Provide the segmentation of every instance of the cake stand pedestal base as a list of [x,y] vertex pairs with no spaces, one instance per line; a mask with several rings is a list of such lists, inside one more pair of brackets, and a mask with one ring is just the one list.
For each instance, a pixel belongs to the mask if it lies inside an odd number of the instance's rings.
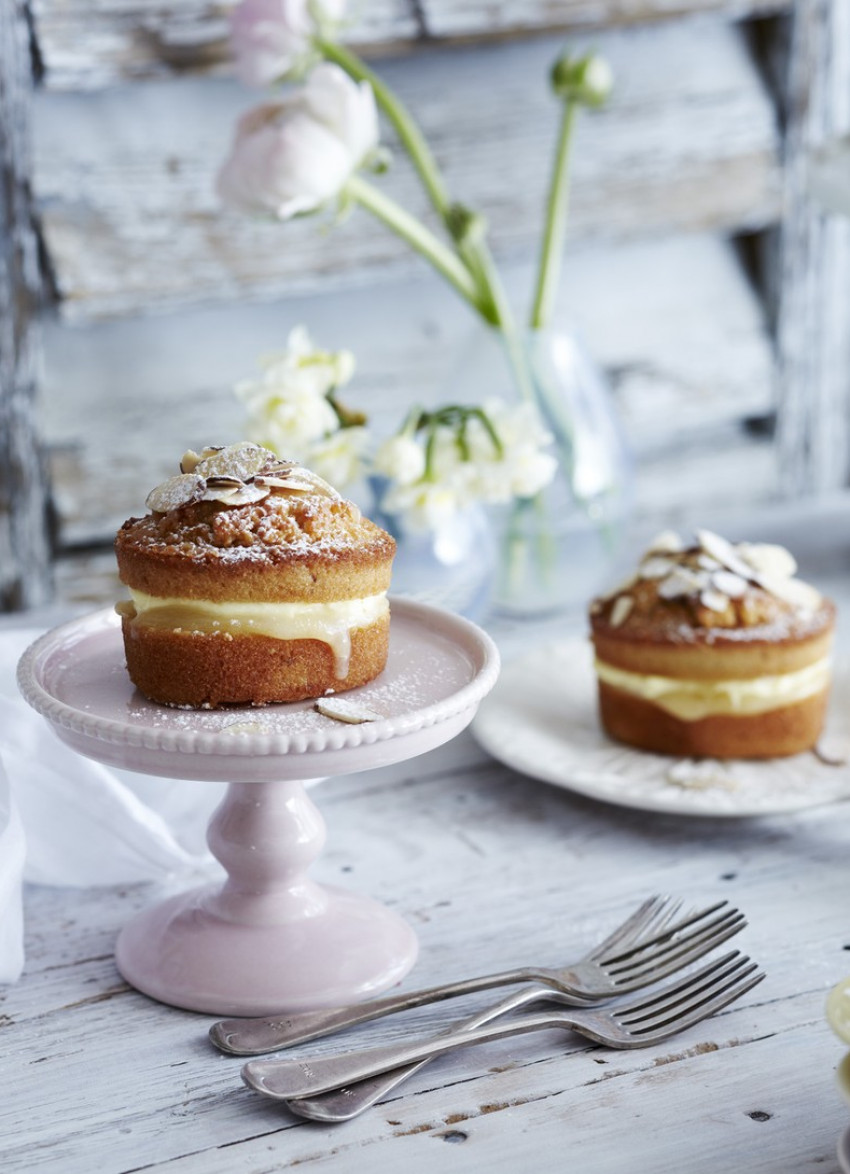
[[207,831],[210,849],[229,874],[223,886],[205,886],[174,897],[141,913],[121,931],[115,952],[119,971],[131,985],[157,1000],[183,1008],[218,1015],[263,1015],[341,1005],[380,993],[404,978],[417,957],[416,935],[400,917],[374,900],[311,881],[306,872],[323,847],[325,836],[323,819],[299,780],[274,783],[231,783]]
[[342,1005],[375,996],[401,980],[416,961],[417,941],[413,930],[393,911],[368,898],[316,883],[308,872],[324,846],[325,824],[302,782],[403,762],[447,742],[469,724],[482,697],[493,687],[498,671],[498,652],[489,636],[462,618],[410,600],[393,600],[387,666],[376,680],[346,694],[381,716],[361,725],[342,723],[317,712],[310,700],[261,708],[186,711],[157,705],[136,692],[126,672],[120,621],[111,608],[73,621],[36,640],[19,663],[18,680],[23,695],[70,748],[104,764],[169,778],[228,782],[228,791],[208,826],[208,844],[227,874],[224,883],[178,895],[140,914],[121,931],[115,952],[119,971],[132,986],[163,1003],[218,1016],[266,1016]]

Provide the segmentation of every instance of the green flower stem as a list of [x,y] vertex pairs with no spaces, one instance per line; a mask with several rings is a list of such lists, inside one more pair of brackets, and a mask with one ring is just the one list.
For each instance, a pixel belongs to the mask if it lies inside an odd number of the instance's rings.
[[[370,188],[369,203],[354,192],[355,197],[412,244],[444,275],[486,322],[500,330],[504,337],[513,370],[523,398],[533,399],[533,390],[508,300],[486,242],[482,239],[458,244],[460,258],[437,239],[418,221],[375,189]],[[335,41],[319,37],[313,43],[325,59],[338,65],[356,81],[369,81],[379,106],[393,126],[419,175],[434,207],[448,228],[451,206],[440,170],[425,138],[415,121],[401,102],[376,74],[355,54]],[[401,229],[402,222],[418,230],[412,236]],[[393,209],[392,223],[384,213]],[[370,186],[357,177],[358,186]],[[428,248],[421,247],[427,239]],[[377,210],[382,201],[382,211]]]
[[[335,41],[317,37],[314,43],[325,59],[337,64],[356,81],[369,81],[380,108],[393,126],[419,175],[431,202],[446,227],[450,227],[451,202],[440,169],[426,140],[419,127],[404,105],[376,74],[355,54]],[[507,301],[485,243],[467,243],[460,241],[456,247],[480,289],[478,311],[493,326],[510,326],[510,313]]]
[[569,194],[569,162],[573,130],[578,103],[574,98],[564,101],[561,123],[548,199],[546,219],[540,257],[537,285],[530,322],[531,328],[537,330],[544,328],[548,324],[557,291],[566,229]]
[[378,104],[393,126],[419,174],[434,207],[445,222],[451,204],[438,166],[425,138],[414,120],[405,107],[380,78],[361,59],[337,42],[318,37],[313,43],[325,59],[338,65],[356,81],[369,81]]
[[353,175],[346,184],[345,193],[374,215],[424,257],[461,295],[477,312],[483,313],[480,293],[477,284],[467,268],[454,252],[413,216],[373,185],[358,175]]

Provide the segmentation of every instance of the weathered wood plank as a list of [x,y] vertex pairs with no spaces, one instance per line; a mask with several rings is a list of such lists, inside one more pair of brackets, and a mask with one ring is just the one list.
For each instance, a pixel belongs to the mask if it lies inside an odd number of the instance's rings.
[[[229,82],[196,80],[120,88],[105,95],[43,95],[37,109],[36,193],[65,315],[72,320],[119,315],[201,301],[284,295],[382,279],[422,270],[405,246],[362,211],[329,233],[309,218],[284,225],[260,223],[221,210],[213,190],[213,176],[225,152],[235,116],[247,103],[246,93]],[[662,230],[755,227],[775,219],[779,207],[778,139],[772,104],[738,31],[709,21],[695,37],[691,25],[608,33],[597,40],[612,62],[620,84],[608,109],[583,121],[577,142],[572,219],[573,239],[607,239]],[[387,62],[384,73],[420,117],[456,196],[488,216],[496,249],[502,256],[536,252],[557,112],[545,81],[557,44],[541,41],[479,50],[435,53],[419,60]],[[387,189],[414,211],[425,213],[424,197],[405,160],[400,157],[386,181]]]
[[[160,77],[228,66],[227,13],[234,4],[205,0],[178,0],[169,4],[157,0],[33,0],[36,35],[44,71],[43,84],[55,89],[92,89],[145,77]],[[412,0],[359,0],[346,39],[352,45],[378,48],[383,44],[413,43],[422,31]]]
[[[53,325],[46,335],[45,426],[50,443],[63,542],[106,540],[125,517],[140,511],[147,490],[171,472],[175,454],[204,443],[236,438],[242,430],[241,410],[230,388],[254,370],[257,356],[281,347],[291,326],[303,321],[322,345],[353,349],[359,366],[348,398],[368,412],[379,435],[397,426],[408,405],[483,399],[479,331],[470,314],[459,314],[451,292],[435,278],[404,285],[254,306],[238,306],[75,328]],[[608,370],[629,436],[644,462],[638,486],[641,510],[674,508],[696,509],[766,496],[771,446],[752,447],[739,433],[740,420],[773,410],[773,360],[761,308],[729,245],[707,234],[623,245],[613,250],[586,250],[570,256],[560,321],[575,322],[589,350]],[[529,287],[530,267],[508,268],[509,287],[518,292]]]
[[745,0],[718,3],[714,0],[674,0],[671,4],[652,0],[420,0],[426,29],[431,36],[442,38],[459,38],[504,35],[547,29],[567,29],[645,21],[712,12],[734,19],[771,14],[784,10],[790,5],[783,0]]
[[[28,963],[22,982],[4,992],[0,1139],[7,1167],[70,1174],[119,1174],[144,1168],[154,1174],[253,1174],[303,1165],[320,1171],[431,1172],[444,1153],[459,1174],[511,1174],[529,1163],[546,1174],[563,1170],[564,1137],[593,1174],[618,1174],[627,1150],[636,1169],[675,1174],[683,1169],[683,1121],[688,1124],[687,1170],[712,1174],[720,1167],[764,1174],[830,1170],[835,1141],[847,1118],[832,1073],[842,1050],[823,1023],[824,992],[847,971],[845,885],[849,830],[834,808],[763,820],[694,820],[636,812],[587,801],[488,762],[467,736],[412,763],[320,784],[314,796],[329,825],[328,847],[316,867],[317,880],[347,885],[393,904],[416,928],[423,950],[406,988],[523,963],[558,965],[586,950],[650,892],[681,894],[687,907],[725,897],[745,911],[750,925],[735,942],[767,971],[766,982],[733,1007],[665,1046],[612,1054],[558,1032],[496,1043],[434,1063],[377,1108],[342,1128],[308,1125],[240,1085],[240,1060],[215,1054],[205,1037],[211,1019],[155,1004],[122,985],[111,957],[117,929],[160,892],[139,886],[81,891],[33,887],[27,894]],[[437,1029],[469,1008],[430,1007],[304,1047],[304,1057]],[[525,625],[518,635],[526,649],[545,629]]]
[[779,443],[784,485],[789,494],[829,491],[848,483],[850,467],[850,220],[828,214],[812,195],[812,171],[817,151],[850,131],[850,5],[829,0],[816,0],[796,8],[792,23],[788,87],[788,143],[785,176],[785,215],[782,228],[782,265],[778,335],[780,359]]
[[[189,72],[227,69],[226,12],[231,4],[206,0],[108,0],[34,0],[37,39],[44,70],[44,84],[54,89],[92,89],[130,79],[171,76]],[[346,40],[370,53],[384,53],[448,38],[472,38],[478,41],[550,30],[569,30],[667,18],[710,11],[735,19],[788,9],[792,0],[465,0],[361,0],[352,6],[353,16]]]
[[38,338],[34,319],[41,293],[37,240],[30,200],[31,140],[30,106],[32,85],[28,28],[24,3],[15,0],[0,7],[0,611],[33,606],[43,602],[50,588],[46,468],[38,437],[35,414]]

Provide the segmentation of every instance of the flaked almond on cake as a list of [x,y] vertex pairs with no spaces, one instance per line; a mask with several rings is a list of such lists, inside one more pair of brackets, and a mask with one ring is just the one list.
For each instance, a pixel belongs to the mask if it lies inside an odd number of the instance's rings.
[[115,547],[120,577],[130,590],[130,600],[119,604],[128,671],[134,685],[151,700],[173,706],[210,708],[230,704],[265,704],[315,698],[363,685],[385,668],[389,636],[388,590],[395,547],[393,538],[360,514],[359,509],[311,471],[252,443],[185,453],[178,474],[154,489],[147,498],[148,516],[128,520],[117,533]]
[[786,549],[774,545],[730,542],[708,530],[700,530],[690,545],[671,532],[661,533],[644,555],[634,575],[614,591],[593,601],[590,612],[601,721],[607,733],[618,741],[652,752],[688,757],[743,758],[786,756],[814,747],[822,729],[830,686],[830,657],[835,621],[835,607],[812,586],[796,578],[796,561]]

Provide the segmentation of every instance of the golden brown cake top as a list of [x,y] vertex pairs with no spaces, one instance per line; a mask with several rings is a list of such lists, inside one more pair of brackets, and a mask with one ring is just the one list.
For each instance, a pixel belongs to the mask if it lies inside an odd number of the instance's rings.
[[357,506],[341,497],[328,483],[296,462],[280,460],[275,454],[248,441],[225,447],[204,449],[200,454],[190,451],[181,459],[181,472],[155,488],[146,498],[151,514],[126,521],[115,539],[119,557],[133,552],[166,561],[178,559],[209,565],[228,563],[314,561],[361,561],[365,558],[391,558],[395,548],[394,539],[361,515]]
[[787,549],[773,544],[732,543],[709,530],[697,530],[694,542],[687,543],[671,530],[658,535],[641,558],[636,572],[612,591],[595,599],[589,608],[594,635],[646,644],[726,644],[746,642],[777,642],[804,639],[833,625],[834,606],[810,585],[796,578],[797,563]]

